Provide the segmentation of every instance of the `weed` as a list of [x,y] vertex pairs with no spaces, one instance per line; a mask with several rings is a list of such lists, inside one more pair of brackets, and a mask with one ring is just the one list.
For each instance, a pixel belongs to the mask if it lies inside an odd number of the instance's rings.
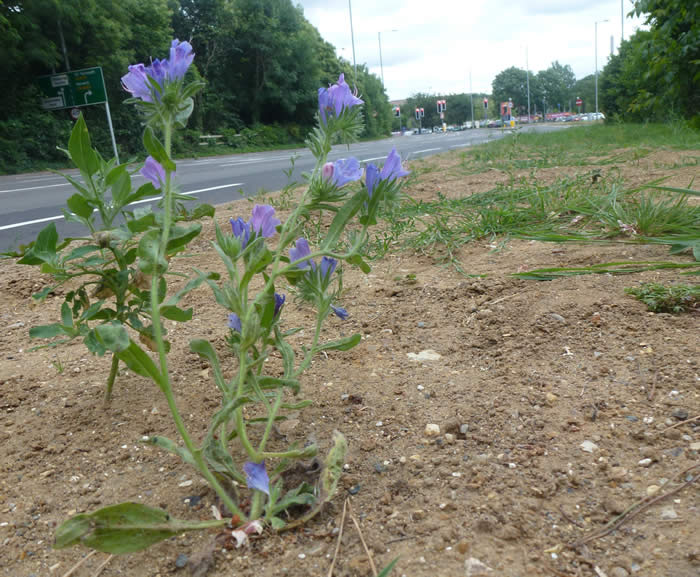
[[655,312],[664,312],[668,313],[679,314],[683,312],[698,311],[698,303],[700,303],[700,285],[692,285],[680,284],[668,286],[658,283],[643,283],[640,287],[624,289],[626,293],[632,295],[645,304],[650,311]]

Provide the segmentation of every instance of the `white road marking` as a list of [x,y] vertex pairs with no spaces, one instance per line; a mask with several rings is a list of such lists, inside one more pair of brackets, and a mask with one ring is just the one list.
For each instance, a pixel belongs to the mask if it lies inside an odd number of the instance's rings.
[[456,145],[455,145],[448,147],[451,148],[458,148],[467,147],[471,146],[471,143],[464,143]]
[[[60,215],[16,223],[0,226],[0,231],[19,227],[28,226],[34,224],[63,219],[64,215]],[[184,195],[194,195],[200,193],[232,187],[241,186],[245,183],[231,183],[229,184],[221,185],[180,193]],[[162,195],[157,197],[151,197],[130,203],[129,206],[142,203],[153,202],[162,199]]]
[[382,156],[380,157],[376,157],[364,159],[360,160],[360,162],[370,162],[370,161],[386,159],[388,157],[386,156]]
[[434,151],[440,150],[443,148],[439,147],[437,148],[432,148],[416,151],[413,152],[413,154],[417,154]]
[[0,194],[5,193],[17,192],[22,191],[41,189],[45,188],[65,186],[73,186],[68,182],[63,183],[47,185],[30,187],[13,189],[3,190],[0,191]]

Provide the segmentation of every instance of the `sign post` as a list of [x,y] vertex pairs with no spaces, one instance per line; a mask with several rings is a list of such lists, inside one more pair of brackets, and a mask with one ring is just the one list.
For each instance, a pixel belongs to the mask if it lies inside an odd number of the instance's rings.
[[69,71],[64,73],[42,76],[38,78],[38,85],[42,93],[41,106],[47,110],[55,110],[69,108],[73,109],[80,107],[98,104],[105,104],[107,117],[115,156],[119,164],[119,159],[109,105],[101,66],[85,69]]
[[577,97],[576,100],[576,105],[578,108],[578,112],[580,115],[581,111],[581,107],[583,103],[582,99],[579,97]]

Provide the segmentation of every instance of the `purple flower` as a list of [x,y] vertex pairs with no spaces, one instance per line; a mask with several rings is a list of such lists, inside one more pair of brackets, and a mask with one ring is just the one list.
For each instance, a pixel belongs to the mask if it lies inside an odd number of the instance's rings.
[[342,320],[346,320],[349,316],[349,314],[346,309],[332,305],[330,305],[333,312],[337,316]]
[[159,60],[157,59],[152,62],[150,66],[146,67],[146,71],[151,78],[158,84],[162,92],[162,89],[168,77],[169,63],[167,59]]
[[[290,261],[294,262],[304,258],[305,257],[310,256],[311,252],[308,242],[303,237],[296,240],[295,247],[289,248]],[[315,271],[316,265],[312,259],[308,259],[296,264],[297,267],[301,269],[310,268]]]
[[[340,159],[333,163],[330,180],[335,186],[339,188],[351,182],[357,181],[361,178],[362,172],[359,162],[356,158],[352,157],[347,159]],[[324,179],[325,177],[325,165],[324,167]]]
[[319,109],[321,120],[325,124],[327,114],[333,113],[335,117],[339,117],[344,109],[349,109],[357,105],[363,104],[363,100],[356,97],[351,91],[349,86],[344,80],[344,74],[340,74],[338,83],[331,86],[328,89],[320,88],[318,93]]
[[377,183],[379,179],[379,169],[373,164],[371,163],[366,166],[365,173],[365,182],[368,192],[370,198],[371,198]]
[[148,78],[148,73],[146,68],[142,63],[128,66],[129,72],[121,78],[122,87],[127,91],[131,93],[133,97],[140,98],[146,102],[152,102],[152,100]]
[[242,328],[241,320],[239,316],[235,313],[230,313],[228,317],[228,327],[233,330],[240,333]]
[[274,295],[275,302],[274,313],[273,317],[277,317],[286,299],[286,295],[281,295],[275,292]]
[[155,160],[152,156],[148,156],[143,167],[140,172],[146,179],[151,181],[153,185],[156,189],[160,189],[165,181],[165,171],[162,165]]
[[246,474],[246,481],[248,488],[258,490],[264,492],[269,496],[269,477],[266,471],[264,460],[260,463],[246,462],[243,466],[244,471]]
[[249,224],[244,221],[240,216],[236,219],[230,219],[233,235],[239,239],[241,243],[241,250],[246,247],[250,237],[250,228]]
[[266,205],[255,205],[253,209],[251,218],[248,224],[249,224],[251,231],[256,233],[256,235],[266,237],[273,237],[276,233],[276,227],[280,224],[280,220],[274,218],[275,210],[272,206]]
[[389,154],[380,173],[380,179],[391,181],[401,177],[407,176],[411,172],[403,170],[401,163],[401,158],[394,147]]
[[320,274],[322,279],[330,277],[333,273],[337,265],[337,260],[329,257],[323,256],[321,260],[320,267]]
[[193,48],[190,43],[185,41],[181,42],[177,39],[174,39],[171,44],[169,63],[169,69],[168,80],[175,81],[184,78],[185,75],[194,58]]

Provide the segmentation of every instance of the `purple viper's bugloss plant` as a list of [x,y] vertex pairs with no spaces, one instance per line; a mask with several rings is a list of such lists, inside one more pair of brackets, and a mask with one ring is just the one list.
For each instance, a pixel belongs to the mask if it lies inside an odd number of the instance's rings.
[[261,491],[269,496],[269,477],[266,470],[264,460],[260,463],[254,463],[249,461],[243,464],[243,468],[246,475],[246,483],[248,488]]
[[331,115],[337,118],[341,116],[343,110],[350,109],[365,102],[353,94],[349,86],[344,80],[344,74],[340,73],[338,82],[332,85],[328,88],[319,88],[318,95],[319,113],[322,123],[325,125],[327,121],[327,116]]
[[359,180],[362,175],[362,170],[359,161],[353,157],[337,160],[333,163],[326,163],[322,170],[322,177],[325,182],[330,182],[338,188],[340,188],[351,182]]

